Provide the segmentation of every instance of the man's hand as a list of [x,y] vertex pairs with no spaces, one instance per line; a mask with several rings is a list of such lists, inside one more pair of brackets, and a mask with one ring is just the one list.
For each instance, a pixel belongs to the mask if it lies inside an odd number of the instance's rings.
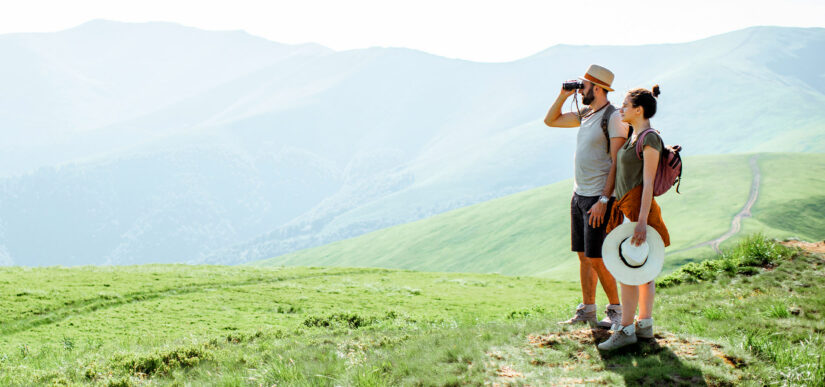
[[590,215],[588,219],[588,223],[591,227],[595,228],[600,226],[604,219],[604,215],[607,207],[608,206],[600,201],[598,201],[586,212]]
[[575,94],[576,90],[566,90],[562,87],[556,100],[550,108],[544,120],[545,124],[550,127],[556,127],[571,128],[580,126],[580,120],[578,114],[570,112],[568,113],[562,113],[561,110],[564,103],[569,96]]
[[576,90],[566,90],[562,87],[560,91],[560,92],[559,96],[564,98],[565,99],[569,98],[569,97],[577,92]]
[[646,231],[647,226],[646,221],[644,223],[640,220],[637,224],[634,230],[634,234],[631,240],[631,244],[635,246],[640,246],[646,239]]

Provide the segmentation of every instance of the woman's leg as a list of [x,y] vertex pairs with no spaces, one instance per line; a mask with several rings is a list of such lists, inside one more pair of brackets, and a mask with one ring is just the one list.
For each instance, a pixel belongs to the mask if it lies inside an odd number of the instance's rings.
[[655,285],[654,281],[649,282],[649,283],[639,286],[639,320],[644,319],[651,318],[653,308],[655,292]]
[[639,291],[638,286],[632,285],[628,285],[621,283],[621,290],[622,314],[622,325],[625,326],[632,325],[634,321],[634,317],[639,300]]

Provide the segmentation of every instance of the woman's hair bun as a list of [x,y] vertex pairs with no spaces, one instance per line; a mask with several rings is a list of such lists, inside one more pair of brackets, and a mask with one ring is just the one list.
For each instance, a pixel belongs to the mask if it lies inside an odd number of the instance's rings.
[[651,90],[654,97],[658,97],[660,94],[660,88],[658,84],[653,86],[652,90]]

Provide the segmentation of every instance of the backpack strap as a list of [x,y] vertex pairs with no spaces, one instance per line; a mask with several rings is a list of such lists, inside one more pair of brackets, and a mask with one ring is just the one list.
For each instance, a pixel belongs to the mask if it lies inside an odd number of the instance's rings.
[[637,156],[639,159],[643,159],[641,155],[643,150],[644,138],[647,134],[651,132],[656,132],[654,133],[659,134],[659,132],[652,128],[648,128],[640,133],[637,137],[636,145],[635,145]]
[[608,102],[607,106],[605,108],[601,122],[601,126],[604,134],[607,141],[607,148],[606,150],[609,155],[610,151],[610,139],[608,127],[610,119],[613,113],[617,109],[613,105]]

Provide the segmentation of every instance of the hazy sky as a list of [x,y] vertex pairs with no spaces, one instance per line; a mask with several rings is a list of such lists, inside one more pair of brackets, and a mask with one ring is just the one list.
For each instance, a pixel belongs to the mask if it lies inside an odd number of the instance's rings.
[[664,0],[618,1],[549,1],[423,0],[407,1],[385,0],[304,0],[283,1],[225,0],[151,0],[129,1],[107,0],[1,0],[0,5],[0,33],[55,31],[72,27],[92,19],[106,19],[135,22],[152,21],[169,21],[199,28],[217,30],[238,29],[282,43],[315,42],[337,50],[381,46],[409,47],[440,55],[480,61],[508,61],[524,57],[556,44],[597,44],[626,45],[689,41],[754,25],[825,27],[825,0],[698,0],[677,2]]

